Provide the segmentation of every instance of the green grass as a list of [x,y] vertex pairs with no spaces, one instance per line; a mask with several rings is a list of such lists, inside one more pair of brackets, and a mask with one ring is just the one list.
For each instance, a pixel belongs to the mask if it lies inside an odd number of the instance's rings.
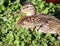
[[[56,35],[53,36],[49,34],[43,35],[45,34],[41,33],[38,34],[35,32],[30,33],[27,29],[23,29],[23,28],[18,29],[16,28],[16,24],[18,20],[21,16],[20,14],[16,14],[18,15],[14,14],[14,13],[21,9],[22,5],[21,6],[20,0],[12,1],[14,0],[10,1],[12,0],[0,0],[0,46],[41,46],[39,45],[44,46],[52,46],[52,45],[60,46],[59,43],[60,45],[60,42],[56,39]],[[53,15],[60,19],[59,17],[60,15],[59,11],[60,13],[60,4],[57,4],[55,5],[51,3],[46,3],[41,0],[32,0],[29,2],[31,2],[35,5],[36,9],[37,14],[38,13],[49,14]],[[29,1],[30,0],[26,0],[28,3]]]

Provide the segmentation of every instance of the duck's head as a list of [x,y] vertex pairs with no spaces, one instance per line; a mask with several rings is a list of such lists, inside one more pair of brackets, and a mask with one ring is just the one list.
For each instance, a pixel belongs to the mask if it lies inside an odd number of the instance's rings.
[[36,13],[34,5],[31,3],[27,3],[23,5],[21,9],[21,13],[23,13],[27,16],[30,16],[35,15],[35,11]]

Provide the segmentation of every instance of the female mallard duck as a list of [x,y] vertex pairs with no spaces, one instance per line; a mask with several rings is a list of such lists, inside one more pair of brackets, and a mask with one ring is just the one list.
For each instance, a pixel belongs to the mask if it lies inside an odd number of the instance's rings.
[[38,14],[39,15],[35,14],[35,8],[33,4],[29,3],[28,3],[24,5],[23,6],[21,10],[21,13],[25,13],[26,16],[24,18],[24,16],[18,20],[17,25],[19,27],[20,27],[33,30],[34,28],[36,32],[51,33],[51,34],[58,33],[56,34],[60,35],[60,20],[59,20],[53,16],[50,15]]

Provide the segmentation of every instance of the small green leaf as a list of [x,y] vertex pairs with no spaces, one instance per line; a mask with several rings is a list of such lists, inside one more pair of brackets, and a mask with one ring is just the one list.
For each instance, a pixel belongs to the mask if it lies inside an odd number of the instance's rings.
[[0,4],[1,6],[4,2],[4,0],[0,0]]

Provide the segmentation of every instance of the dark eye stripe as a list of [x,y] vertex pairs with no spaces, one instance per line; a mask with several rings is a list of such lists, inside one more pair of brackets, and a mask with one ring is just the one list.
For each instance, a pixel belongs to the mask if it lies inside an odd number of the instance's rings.
[[34,7],[32,6],[25,6],[27,7],[23,7],[23,9],[30,7]]

